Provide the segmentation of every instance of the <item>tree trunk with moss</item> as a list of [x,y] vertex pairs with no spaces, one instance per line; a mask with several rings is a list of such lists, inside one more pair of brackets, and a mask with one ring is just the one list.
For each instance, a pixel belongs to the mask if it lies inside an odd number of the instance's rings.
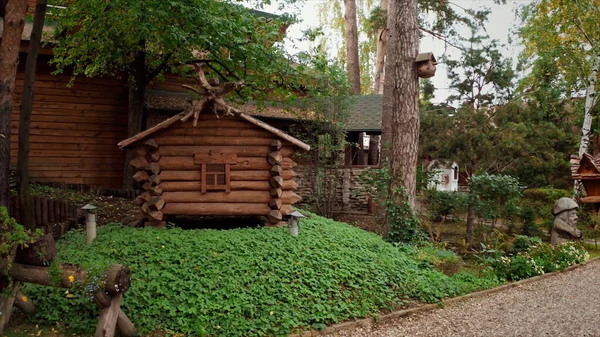
[[26,64],[24,85],[23,86],[23,96],[20,108],[19,126],[17,172],[17,188],[19,197],[21,224],[29,229],[34,229],[36,225],[34,216],[33,201],[30,194],[29,187],[29,133],[33,99],[34,99],[34,88],[37,60],[41,39],[47,5],[47,0],[37,0],[33,27],[29,44]]
[[3,31],[0,43],[0,206],[8,206],[9,200],[9,187],[8,183],[9,175],[10,151],[10,143],[11,127],[10,122],[13,104],[13,97],[20,45],[22,32],[24,27],[27,4],[27,0],[14,0],[7,3],[4,12]]

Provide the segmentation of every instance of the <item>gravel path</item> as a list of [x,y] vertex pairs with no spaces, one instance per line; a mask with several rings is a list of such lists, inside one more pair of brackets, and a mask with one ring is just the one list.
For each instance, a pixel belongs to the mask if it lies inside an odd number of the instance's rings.
[[531,283],[490,294],[484,297],[468,299],[463,302],[450,304],[443,308],[406,317],[375,326],[344,331],[329,336],[346,336],[350,337],[373,336],[379,337],[422,336],[555,336],[600,336],[600,259],[580,268]]

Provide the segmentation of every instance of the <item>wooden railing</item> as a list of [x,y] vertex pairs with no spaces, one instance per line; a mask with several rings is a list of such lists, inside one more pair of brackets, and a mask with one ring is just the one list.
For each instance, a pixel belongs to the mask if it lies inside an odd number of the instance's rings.
[[[84,219],[78,206],[71,205],[64,201],[57,200],[41,197],[33,197],[33,208],[35,216],[35,222],[37,227],[43,228],[46,234],[52,233],[55,238],[59,237],[67,231],[73,226],[84,223]],[[21,219],[20,214],[20,204],[17,196],[12,196],[10,202],[8,211],[10,216],[14,218],[19,224]]]

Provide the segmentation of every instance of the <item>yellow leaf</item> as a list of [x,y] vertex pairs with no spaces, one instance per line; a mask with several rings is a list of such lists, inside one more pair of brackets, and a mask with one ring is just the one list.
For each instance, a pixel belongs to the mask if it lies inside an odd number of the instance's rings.
[[22,296],[22,300],[23,302],[27,302],[28,300],[29,299],[25,296]]
[[75,296],[72,294],[67,294],[66,297],[68,298],[72,298]]

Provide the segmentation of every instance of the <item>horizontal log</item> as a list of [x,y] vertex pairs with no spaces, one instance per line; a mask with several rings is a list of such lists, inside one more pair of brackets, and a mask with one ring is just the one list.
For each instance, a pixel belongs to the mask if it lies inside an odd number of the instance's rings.
[[267,131],[255,128],[222,128],[224,127],[208,128],[198,127],[176,128],[171,128],[160,134],[163,136],[167,136],[171,137],[176,136],[206,136],[229,137],[247,137],[268,138],[272,139],[273,135]]
[[[193,156],[187,157],[161,157],[158,163],[159,163],[161,170],[181,170],[200,169],[199,165],[195,164]],[[237,157],[237,163],[231,166],[231,170],[269,170],[272,166],[267,162],[266,158],[250,157]],[[293,168],[297,165],[291,158],[284,158],[282,161],[281,166],[284,170]]]
[[[201,170],[173,171],[165,171],[160,172],[160,177],[161,181],[200,181],[202,175]],[[267,170],[244,170],[242,171],[232,171],[230,175],[232,181],[268,181],[271,176]],[[285,180],[290,180],[298,175],[292,170],[285,170],[281,172],[281,177]]]
[[187,146],[196,145],[222,145],[225,143],[231,145],[263,145],[268,146],[271,140],[268,138],[246,137],[229,137],[225,138],[220,136],[161,136],[154,137],[161,146],[166,145],[189,145]]
[[586,196],[588,197],[584,197],[580,198],[580,201],[583,203],[600,203],[600,196]]
[[168,215],[214,215],[233,216],[256,215],[268,215],[271,210],[266,203],[168,203],[163,209],[163,214]]
[[[262,202],[267,203],[272,200],[272,198],[269,191],[233,191],[228,193],[226,192],[209,192],[204,194],[199,191],[179,191],[177,192],[164,192],[161,197],[167,203],[179,203],[212,202],[235,203],[242,203],[251,202],[255,203]],[[301,197],[292,191],[283,191],[281,197],[281,201],[285,204],[292,204],[302,199]]]
[[[23,282],[56,287],[69,288],[73,287],[77,283],[87,285],[87,272],[82,270],[80,266],[63,264],[58,266],[60,271],[57,279],[50,267],[40,267],[13,263],[10,273],[14,279]],[[106,272],[104,281],[105,289],[111,294],[122,293],[127,291],[130,285],[131,279],[131,274],[128,267],[121,265],[110,265]]]
[[159,174],[161,169],[159,164],[156,162],[150,162],[146,167],[145,169],[148,171],[152,172],[155,175]]
[[[240,157],[266,157],[271,151],[268,146],[225,146],[222,145],[218,146],[161,146],[158,150],[161,156],[168,156],[172,157],[177,156],[192,156],[195,152],[218,151],[233,151]],[[291,157],[295,152],[293,148],[288,146],[281,149],[280,152],[284,157]]]
[[[159,186],[164,192],[183,191],[200,191],[202,190],[200,181],[175,181],[167,182],[163,181]],[[230,184],[231,191],[249,190],[262,191],[270,191],[271,187],[268,181],[232,181]],[[287,180],[283,182],[281,189],[286,190],[295,190],[299,185],[293,180]]]

